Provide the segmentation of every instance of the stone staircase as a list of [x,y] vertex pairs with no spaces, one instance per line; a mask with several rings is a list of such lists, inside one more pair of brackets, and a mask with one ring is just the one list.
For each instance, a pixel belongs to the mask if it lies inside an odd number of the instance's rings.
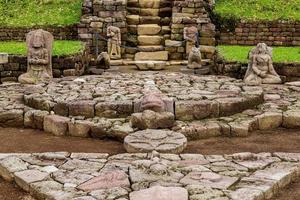
[[135,51],[134,53],[132,49],[130,49],[125,53],[134,54],[134,59],[138,61],[148,60],[155,61],[168,61],[168,51],[165,51],[164,46],[165,40],[171,37],[170,23],[171,19],[172,11],[170,7],[171,3],[170,1],[154,0],[129,0],[127,6],[128,14],[127,18],[129,34],[127,43],[140,49]]

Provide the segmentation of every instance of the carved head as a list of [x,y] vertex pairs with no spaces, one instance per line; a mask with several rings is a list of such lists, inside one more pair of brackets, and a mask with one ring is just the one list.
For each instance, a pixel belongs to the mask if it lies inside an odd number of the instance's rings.
[[265,55],[268,51],[268,48],[266,44],[264,43],[259,43],[257,46],[257,53],[262,54],[264,53]]
[[194,55],[198,55],[200,52],[199,48],[195,47],[193,47],[191,51]]
[[43,48],[45,45],[45,41],[43,35],[41,31],[36,31],[33,37],[33,47],[36,48]]
[[165,110],[165,104],[160,94],[154,93],[152,93],[144,96],[141,102],[141,109],[144,110],[151,110],[157,112],[161,112]]

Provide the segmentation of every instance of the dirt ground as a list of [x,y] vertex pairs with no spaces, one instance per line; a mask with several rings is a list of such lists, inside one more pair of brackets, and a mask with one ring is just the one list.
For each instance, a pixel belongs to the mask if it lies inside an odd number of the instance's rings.
[[[8,129],[0,128],[0,153],[21,153],[58,151],[79,152],[97,152],[114,154],[123,153],[125,152],[121,142],[109,140],[98,140],[86,138],[60,137],[56,137],[39,131],[27,129],[18,129],[10,128]],[[280,129],[278,130],[253,133],[250,137],[244,138],[226,138],[221,137],[189,142],[187,147],[184,153],[217,154],[229,154],[239,152],[252,152],[256,153],[261,152],[296,152],[300,153],[300,130],[290,130]],[[0,200],[24,200],[28,198],[27,195],[13,184],[8,183],[0,179]],[[282,191],[274,198],[271,200],[298,200],[300,195],[300,179]]]

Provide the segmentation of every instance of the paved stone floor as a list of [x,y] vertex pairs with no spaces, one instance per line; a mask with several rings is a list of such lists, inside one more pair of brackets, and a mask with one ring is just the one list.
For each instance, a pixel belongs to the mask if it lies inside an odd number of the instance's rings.
[[[207,156],[198,154],[160,154],[156,152],[132,154],[118,154],[113,156],[97,153],[81,153],[51,152],[49,153],[17,154],[0,154],[0,174],[5,180],[14,181],[23,189],[30,192],[36,199],[51,199],[104,200],[113,199],[124,200],[128,199],[133,200],[141,199],[147,200],[156,195],[158,200],[172,199],[185,200],[225,199],[248,200],[267,199],[272,197],[285,186],[300,176],[300,153],[261,153],[257,154],[247,153],[240,153],[229,155],[211,155]],[[170,194],[176,194],[171,199]]]

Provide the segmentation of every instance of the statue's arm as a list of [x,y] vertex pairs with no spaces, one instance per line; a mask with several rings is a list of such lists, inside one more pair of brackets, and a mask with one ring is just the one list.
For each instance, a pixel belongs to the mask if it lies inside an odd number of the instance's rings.
[[252,69],[254,72],[256,74],[260,76],[262,73],[262,72],[259,68],[258,70],[257,63],[255,55],[253,58],[253,62]]
[[272,59],[269,59],[268,64],[268,66],[270,74],[277,76],[278,76],[278,75],[274,68],[272,61]]
[[43,51],[43,54],[44,52],[43,57],[40,61],[41,64],[45,65],[49,64],[49,55],[47,50],[45,48]]

